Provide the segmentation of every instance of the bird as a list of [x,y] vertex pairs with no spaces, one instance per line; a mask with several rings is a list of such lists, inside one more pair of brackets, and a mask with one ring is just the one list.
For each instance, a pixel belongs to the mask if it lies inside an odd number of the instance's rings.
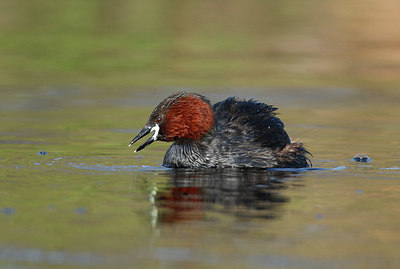
[[148,134],[153,133],[144,143],[134,151],[138,152],[156,141],[174,142],[166,152],[163,162],[163,166],[174,168],[303,168],[312,166],[308,156],[312,154],[299,142],[292,141],[284,129],[284,124],[277,116],[276,107],[252,99],[248,100],[231,97],[212,105],[207,97],[196,93],[178,92],[167,97],[154,109],[145,125],[129,144],[129,147]]

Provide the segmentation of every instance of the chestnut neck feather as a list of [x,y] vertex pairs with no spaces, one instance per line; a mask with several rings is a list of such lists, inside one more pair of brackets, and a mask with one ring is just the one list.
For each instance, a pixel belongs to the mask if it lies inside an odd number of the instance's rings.
[[179,98],[170,105],[163,128],[165,130],[164,137],[165,141],[170,141],[182,139],[200,140],[205,134],[209,132],[214,125],[215,122],[214,113],[209,103],[193,95],[188,95]]

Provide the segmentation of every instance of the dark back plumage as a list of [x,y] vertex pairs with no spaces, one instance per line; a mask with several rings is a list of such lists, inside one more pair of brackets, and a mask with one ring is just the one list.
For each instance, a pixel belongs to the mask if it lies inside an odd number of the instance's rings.
[[234,97],[231,97],[223,101],[216,103],[213,107],[216,120],[215,127],[217,131],[229,132],[238,137],[246,137],[249,143],[257,143],[262,147],[267,147],[273,149],[283,149],[291,140],[284,129],[284,125],[279,118],[275,117],[277,108],[263,103],[257,102],[251,99],[247,101],[238,99]]

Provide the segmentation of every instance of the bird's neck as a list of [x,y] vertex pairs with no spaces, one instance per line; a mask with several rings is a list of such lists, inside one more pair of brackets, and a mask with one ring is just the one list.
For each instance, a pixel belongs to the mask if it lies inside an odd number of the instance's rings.
[[188,140],[179,140],[174,142],[168,150],[164,158],[163,165],[170,167],[203,167],[208,166],[209,162],[207,151],[207,145],[201,141],[186,139]]

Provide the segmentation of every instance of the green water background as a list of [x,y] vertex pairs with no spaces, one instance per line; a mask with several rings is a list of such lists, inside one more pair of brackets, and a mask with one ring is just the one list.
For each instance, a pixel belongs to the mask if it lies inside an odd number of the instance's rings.
[[1,85],[15,87],[51,86],[100,87],[114,90],[125,87],[154,86],[160,87],[177,86],[227,87],[274,86],[316,87],[325,86],[376,88],[395,91],[398,85],[399,52],[398,47],[397,12],[399,7],[395,1],[365,1],[353,0],[346,3],[339,1],[253,1],[246,3],[239,1],[191,1],[131,1],[127,0],[109,1],[19,1],[1,1],[0,37],[1,75]]

